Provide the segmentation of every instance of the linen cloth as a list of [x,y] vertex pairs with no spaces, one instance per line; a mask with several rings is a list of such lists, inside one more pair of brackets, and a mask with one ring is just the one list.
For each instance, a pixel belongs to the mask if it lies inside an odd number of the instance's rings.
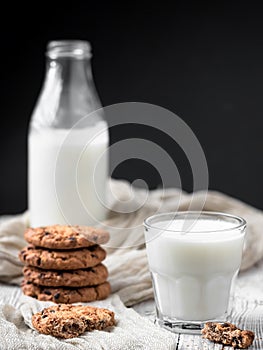
[[[10,340],[11,348],[32,349],[42,349],[41,341],[50,341],[48,348],[65,349],[88,348],[95,349],[156,349],[169,349],[174,339],[172,334],[159,328],[123,305],[130,306],[153,297],[153,292],[144,242],[143,222],[145,218],[158,212],[163,212],[181,210],[203,210],[224,212],[237,215],[246,219],[248,223],[245,248],[244,250],[241,269],[246,270],[263,258],[263,213],[259,210],[252,207],[238,200],[214,191],[202,191],[190,194],[174,189],[148,191],[133,188],[125,181],[110,180],[109,186],[111,195],[107,220],[101,225],[110,231],[111,237],[110,241],[105,247],[108,256],[104,262],[109,271],[109,280],[111,284],[113,295],[107,299],[95,304],[110,308],[116,312],[119,322],[117,327],[109,333],[95,332],[74,340],[63,341],[41,335],[31,329],[30,320],[32,313],[45,307],[48,303],[39,301],[23,296],[19,287],[11,287],[10,284],[19,285],[21,280],[22,266],[17,256],[19,251],[27,244],[24,240],[23,233],[26,227],[30,224],[28,212],[3,221],[0,225],[0,281],[10,285],[5,288],[5,284],[0,290],[0,339]],[[2,347],[0,341],[0,349],[7,349]],[[155,342],[159,346],[154,348]],[[7,292],[8,287],[12,292]]]
[[[105,247],[108,253],[105,262],[108,268],[113,292],[118,292],[122,300],[127,306],[149,298],[152,294],[151,282],[147,262],[147,258],[144,243],[143,222],[145,218],[158,212],[163,212],[179,210],[187,210],[191,205],[191,210],[201,210],[225,212],[243,217],[248,222],[245,247],[242,261],[241,270],[247,269],[263,258],[263,212],[234,198],[215,191],[200,191],[193,194],[189,194],[176,189],[158,190],[151,191],[147,193],[143,190],[134,188],[124,181],[110,180],[111,196],[109,207],[108,219],[101,225],[110,231],[111,240]],[[13,217],[0,223],[0,281],[15,284],[19,284],[21,280],[21,264],[18,258],[18,252],[27,244],[23,237],[23,232],[29,224],[29,216],[27,212]]]

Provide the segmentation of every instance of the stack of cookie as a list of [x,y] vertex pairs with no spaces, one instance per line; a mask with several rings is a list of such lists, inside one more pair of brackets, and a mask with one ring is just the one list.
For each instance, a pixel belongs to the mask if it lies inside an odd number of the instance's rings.
[[19,255],[20,260],[25,264],[23,271],[24,275],[24,279],[22,283],[22,289],[24,294],[44,301],[52,301],[56,303],[66,303],[87,302],[106,298],[110,293],[110,285],[107,281],[108,273],[107,269],[102,263],[106,256],[106,252],[100,245],[108,242],[109,238],[109,233],[104,230],[91,227],[79,226],[72,226],[55,225],[51,226],[27,229],[24,236],[29,245],[22,250]]

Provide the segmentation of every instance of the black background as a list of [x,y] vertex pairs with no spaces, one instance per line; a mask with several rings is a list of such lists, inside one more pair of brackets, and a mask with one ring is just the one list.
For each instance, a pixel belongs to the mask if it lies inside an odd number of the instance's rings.
[[[174,2],[173,7],[162,2],[145,4],[127,3],[121,6],[106,3],[85,1],[81,3],[72,2],[70,6],[56,7],[50,2],[39,4],[34,8],[19,7],[12,2],[6,10],[1,10],[1,102],[0,106],[1,126],[0,144],[1,150],[0,213],[14,213],[23,211],[27,206],[27,156],[27,130],[30,116],[42,84],[45,68],[44,52],[48,41],[56,39],[84,39],[91,42],[93,50],[92,66],[97,90],[104,106],[120,102],[135,101],[146,102],[162,106],[178,114],[192,129],[198,138],[206,154],[210,178],[210,188],[222,191],[263,209],[262,189],[263,169],[263,130],[263,11],[249,2],[206,3],[195,1]],[[159,185],[160,178],[150,167],[140,161],[127,161],[114,170],[114,177],[127,179],[131,181],[138,177],[144,178],[152,189]],[[191,191],[191,175],[182,154],[176,157],[185,190]],[[111,132],[111,143],[125,137],[143,135],[142,129],[136,127],[121,131],[117,128]],[[163,147],[172,152],[174,146],[165,140],[158,140]],[[148,132],[148,137],[156,142],[154,133]]]

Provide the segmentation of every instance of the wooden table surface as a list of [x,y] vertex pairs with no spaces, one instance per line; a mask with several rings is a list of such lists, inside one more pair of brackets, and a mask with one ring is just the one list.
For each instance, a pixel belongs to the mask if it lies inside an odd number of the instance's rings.
[[[249,349],[263,350],[263,260],[251,269],[240,273],[236,281],[232,312],[229,316],[229,321],[241,328],[251,330],[255,333],[255,339],[252,345]],[[175,349],[186,350],[229,350],[234,349],[231,347],[219,345],[203,339],[198,335],[194,335],[178,334],[176,338]],[[155,307],[153,299],[134,306],[134,309],[140,314],[147,317],[154,322],[155,316]]]

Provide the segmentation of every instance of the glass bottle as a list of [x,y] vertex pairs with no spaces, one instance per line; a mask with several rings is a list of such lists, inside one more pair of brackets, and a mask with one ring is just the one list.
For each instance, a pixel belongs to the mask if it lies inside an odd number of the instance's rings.
[[48,44],[47,51],[47,66],[46,75],[42,90],[32,116],[28,137],[28,190],[30,221],[32,227],[57,224],[84,225],[95,225],[105,218],[106,212],[106,188],[108,173],[108,129],[93,82],[90,60],[91,55],[89,42],[72,40],[73,41],[53,41]]

